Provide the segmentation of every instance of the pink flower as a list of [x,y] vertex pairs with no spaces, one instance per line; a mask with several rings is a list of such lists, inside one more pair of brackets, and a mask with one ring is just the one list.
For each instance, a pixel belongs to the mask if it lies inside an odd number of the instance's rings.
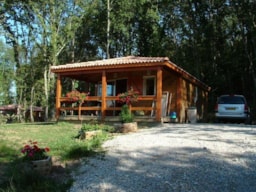
[[89,94],[90,96],[90,92],[86,93],[84,92],[80,92],[76,90],[74,90],[72,91],[67,93],[66,96],[66,97],[70,98],[70,100],[74,101],[78,101],[79,103],[83,103],[87,98]]
[[137,102],[138,98],[138,97],[139,92],[138,91],[134,91],[132,88],[131,90],[129,90],[126,92],[118,94],[118,96],[119,100],[117,100],[121,103],[130,104],[133,102]]
[[21,151],[25,156],[24,155],[24,159],[29,160],[39,160],[47,158],[47,154],[45,154],[51,150],[47,147],[45,148],[41,148],[37,146],[38,142],[34,141],[33,143],[33,141],[29,141],[30,143],[30,145],[25,145]]

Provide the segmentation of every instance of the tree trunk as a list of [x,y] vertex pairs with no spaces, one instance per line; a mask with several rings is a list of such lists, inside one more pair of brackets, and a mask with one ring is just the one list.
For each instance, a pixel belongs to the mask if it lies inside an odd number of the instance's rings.
[[31,89],[31,93],[30,106],[30,121],[33,122],[34,122],[33,110],[33,106],[34,94],[34,85]]
[[111,23],[110,18],[110,0],[107,0],[107,48],[106,46],[107,59],[111,58],[110,57],[109,48],[110,50],[110,27]]
[[46,67],[45,66],[44,73],[44,86],[45,102],[45,121],[48,121],[49,115],[49,96],[48,91],[49,93],[48,87],[49,83],[48,80],[49,82],[48,73],[47,75],[48,71]]

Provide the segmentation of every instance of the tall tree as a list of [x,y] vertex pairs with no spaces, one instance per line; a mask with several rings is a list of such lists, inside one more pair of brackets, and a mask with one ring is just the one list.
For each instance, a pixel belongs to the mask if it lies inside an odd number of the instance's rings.
[[0,105],[9,104],[11,104],[15,102],[15,91],[14,93],[15,85],[14,79],[15,69],[15,65],[14,56],[12,48],[11,48],[7,46],[1,41],[0,42],[0,83],[1,81],[0,88]]
[[[50,74],[50,66],[63,63],[132,55],[155,56],[167,56],[174,62],[212,87],[212,104],[218,94],[227,93],[240,93],[246,95],[249,102],[256,102],[255,45],[256,19],[256,2],[250,0],[240,1],[207,0],[203,1],[193,0],[181,0],[177,1],[161,0],[122,0],[118,1],[108,0],[89,0],[85,1],[65,0],[60,3],[56,0],[36,1],[27,0],[21,1],[16,0],[12,1],[8,0],[1,2],[0,15],[0,21],[5,31],[8,43],[13,45],[17,71],[21,65],[35,66],[43,71],[33,82],[40,82],[40,87],[44,81],[44,97],[43,102],[47,109],[50,105],[54,89],[53,85],[54,81]],[[27,91],[25,87],[19,94],[26,98]],[[40,92],[34,83],[34,93]],[[25,78],[27,82],[28,87],[33,87],[29,80]],[[30,95],[34,99],[33,104],[37,97],[32,95],[33,90]],[[21,82],[16,88],[22,88]],[[29,71],[33,69],[28,67]]]
[[[45,114],[46,118],[48,118],[49,104],[50,104],[49,100],[54,94],[53,89],[54,82],[51,75],[50,70],[50,66],[58,65],[59,63],[58,59],[66,46],[70,43],[71,44],[74,37],[76,31],[83,16],[83,1],[79,0],[68,0],[60,2],[55,0],[49,0],[47,1],[30,1],[28,5],[29,5],[35,17],[35,21],[34,25],[38,35],[37,40],[37,44],[44,53],[44,92],[45,96],[44,103],[46,109]],[[44,7],[44,9],[40,8]]]

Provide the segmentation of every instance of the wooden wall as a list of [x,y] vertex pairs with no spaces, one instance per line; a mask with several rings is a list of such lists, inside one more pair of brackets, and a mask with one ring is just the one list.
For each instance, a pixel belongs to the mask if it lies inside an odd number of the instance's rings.
[[[169,71],[164,71],[163,76],[163,91],[167,91],[172,94],[171,104],[169,104],[171,108],[171,111],[175,111],[177,113],[179,122],[187,122],[187,109],[190,107],[196,107],[197,111],[197,118],[198,120],[202,120],[206,117],[207,111],[208,95],[207,91],[202,90],[202,88],[201,88],[178,75],[177,73],[173,73]],[[180,89],[179,91],[179,87],[180,85]],[[178,84],[180,83],[181,85]]]
[[[187,122],[187,115],[186,117],[188,107],[197,107],[197,115],[199,120],[206,118],[207,108],[207,99],[208,95],[206,91],[204,91],[200,88],[194,84],[183,78],[178,74],[174,72],[163,70],[163,79],[162,88],[163,92],[168,91],[171,95],[171,103],[169,103],[170,112],[175,111],[177,114],[179,122]],[[129,73],[125,72],[117,73],[109,75],[108,76],[107,80],[111,80],[124,78],[128,78],[128,89],[133,86],[133,89],[139,91],[142,95],[143,89],[143,76],[147,76],[154,75],[156,76],[156,71],[150,71],[144,70],[146,71],[137,71]],[[152,104],[152,102],[146,101],[141,101],[132,105],[137,106],[141,106],[150,107]],[[150,115],[149,111],[144,115]]]
[[178,108],[177,103],[177,83],[178,77],[176,73],[172,73],[169,71],[164,71],[163,74],[163,88],[162,86],[163,92],[168,91],[171,95],[171,103],[168,104],[169,109],[170,107],[170,112],[175,111],[177,113]]
[[203,120],[205,116],[206,118],[207,108],[207,92],[202,90],[201,88],[191,83],[187,81],[189,80],[182,79],[182,105],[180,113],[180,122],[187,122],[187,109],[190,107],[196,107],[197,111],[197,120]]

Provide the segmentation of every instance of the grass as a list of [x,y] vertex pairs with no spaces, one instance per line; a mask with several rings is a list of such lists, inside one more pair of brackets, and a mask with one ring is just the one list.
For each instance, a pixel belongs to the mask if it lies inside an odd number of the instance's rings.
[[[65,183],[57,181],[50,176],[52,175],[47,176],[31,173],[31,171],[22,171],[22,157],[21,148],[30,140],[38,142],[39,147],[49,147],[50,149],[49,155],[50,155],[58,159],[63,163],[72,161],[101,152],[100,148],[102,143],[107,139],[109,139],[109,134],[108,133],[112,131],[112,127],[104,124],[80,125],[76,125],[69,123],[58,123],[54,124],[5,124],[0,126],[0,192],[17,192],[22,191],[26,192],[35,191],[66,191],[72,184],[71,176]],[[86,130],[103,130],[98,135],[89,140],[83,140],[75,139],[75,137],[81,129]],[[65,174],[71,170],[65,168]]]

